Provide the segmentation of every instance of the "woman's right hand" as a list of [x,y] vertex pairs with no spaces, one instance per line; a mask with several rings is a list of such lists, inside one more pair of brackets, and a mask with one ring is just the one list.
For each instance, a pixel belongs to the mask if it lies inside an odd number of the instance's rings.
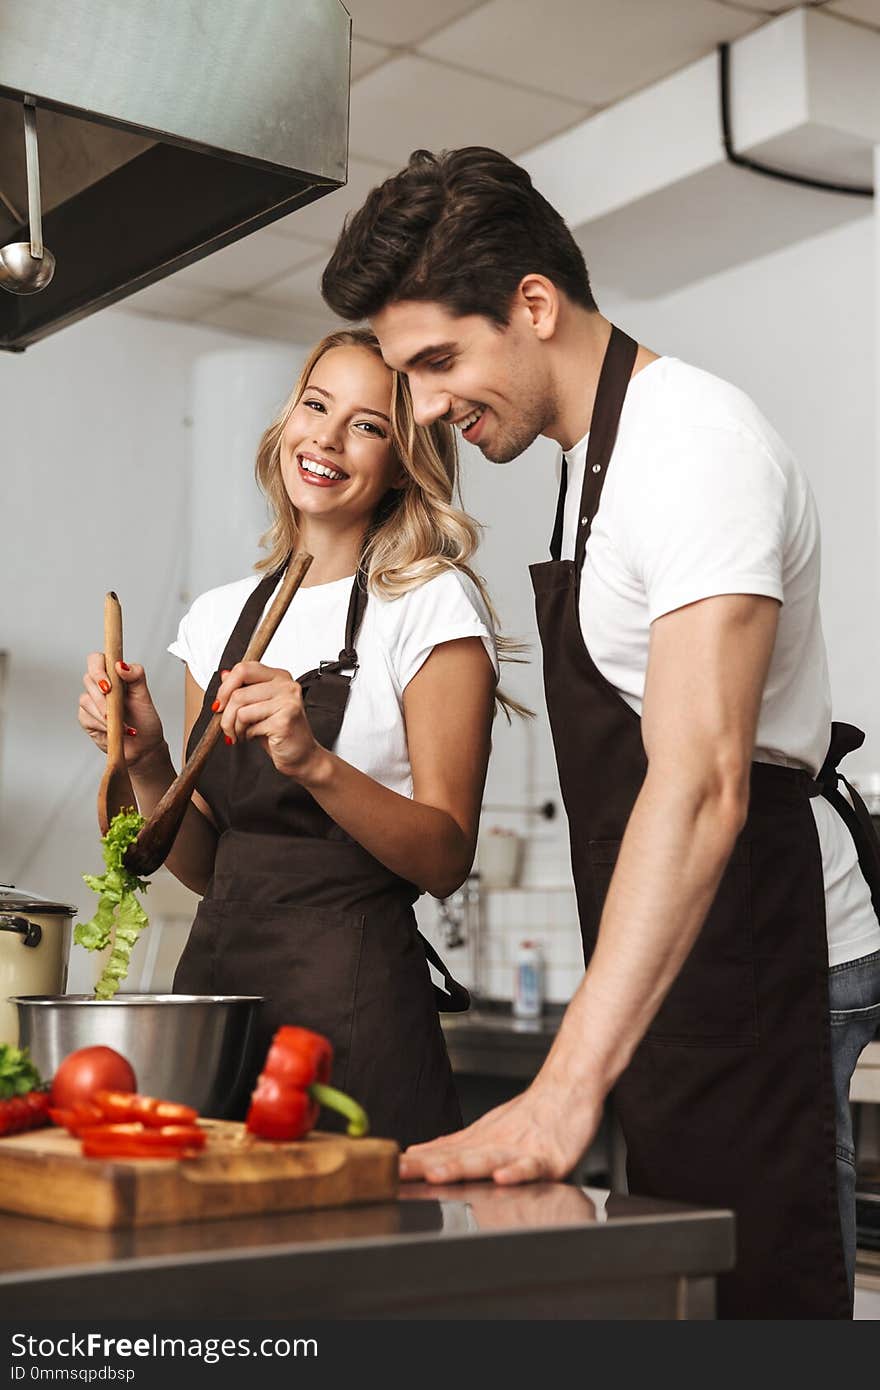
[[[117,663],[116,676],[125,686],[124,720],[125,728],[123,744],[126,763],[132,768],[166,746],[162,724],[149,692],[143,667],[139,665]],[[107,754],[107,719],[106,696],[110,689],[103,652],[89,653],[78,710],[79,723],[99,749]]]

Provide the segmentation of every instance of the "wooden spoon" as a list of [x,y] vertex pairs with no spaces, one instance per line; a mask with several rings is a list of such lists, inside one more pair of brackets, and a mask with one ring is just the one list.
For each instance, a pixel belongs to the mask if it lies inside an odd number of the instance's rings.
[[116,670],[116,663],[122,660],[123,650],[121,605],[115,592],[111,591],[105,595],[104,622],[104,652],[106,677],[111,687],[106,697],[107,713],[107,759],[97,796],[97,815],[101,836],[105,835],[114,816],[126,809],[135,809],[137,804],[125,761],[123,748],[125,687]]
[[[125,863],[129,871],[143,877],[152,874],[163,863],[171,849],[189,804],[195,783],[221,732],[221,711],[214,714],[181,772],[160,800],[125,855]],[[268,611],[253,636],[243,656],[243,661],[260,661],[266,649],[312,561],[312,556],[302,550],[292,557],[283,580]]]

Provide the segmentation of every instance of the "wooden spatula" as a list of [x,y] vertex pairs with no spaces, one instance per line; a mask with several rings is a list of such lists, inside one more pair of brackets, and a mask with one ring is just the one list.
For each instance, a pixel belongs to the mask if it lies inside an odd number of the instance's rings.
[[97,815],[101,836],[106,835],[110,823],[117,813],[137,806],[123,752],[125,689],[116,670],[116,663],[122,660],[123,653],[121,605],[115,592],[111,591],[105,595],[104,622],[104,654],[107,680],[110,684],[110,690],[106,697],[107,711],[107,760],[97,796]]
[[[193,752],[181,772],[160,800],[126,853],[125,863],[128,870],[140,876],[150,875],[163,863],[171,849],[190,800],[197,779],[221,732],[221,713],[217,712],[210,720]],[[268,611],[256,631],[243,656],[243,661],[260,661],[266,649],[312,561],[312,556],[303,551],[292,556],[283,580]]]

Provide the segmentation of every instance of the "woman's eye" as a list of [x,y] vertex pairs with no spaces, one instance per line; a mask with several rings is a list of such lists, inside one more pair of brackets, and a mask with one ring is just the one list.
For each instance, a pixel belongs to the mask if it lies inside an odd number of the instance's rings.
[[385,437],[384,432],[380,427],[371,422],[363,421],[358,423],[358,428],[362,430],[374,433],[381,438]]
[[317,400],[309,400],[304,402],[307,407],[314,410],[323,412],[325,408],[323,403]]

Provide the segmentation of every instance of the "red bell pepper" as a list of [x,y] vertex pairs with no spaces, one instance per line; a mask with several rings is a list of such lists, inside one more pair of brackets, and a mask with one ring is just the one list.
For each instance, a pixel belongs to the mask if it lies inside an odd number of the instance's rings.
[[170,1125],[194,1126],[199,1114],[194,1108],[179,1103],[164,1101],[134,1093],[99,1091],[88,1101],[78,1101],[66,1109],[51,1109],[49,1113],[53,1122],[77,1136],[96,1126],[110,1123],[123,1124],[137,1123],[147,1128],[160,1128]]
[[328,1038],[306,1029],[286,1025],[275,1032],[246,1117],[246,1129],[253,1134],[273,1141],[289,1141],[301,1138],[315,1126],[321,1104],[348,1117],[348,1135],[358,1137],[368,1133],[368,1120],[365,1112],[354,1100],[328,1084],[333,1062],[333,1050]]
[[138,1122],[102,1124],[90,1127],[82,1133],[82,1151],[85,1157],[104,1158],[184,1158],[205,1147],[207,1137],[205,1131],[193,1125],[171,1125],[149,1128]]

